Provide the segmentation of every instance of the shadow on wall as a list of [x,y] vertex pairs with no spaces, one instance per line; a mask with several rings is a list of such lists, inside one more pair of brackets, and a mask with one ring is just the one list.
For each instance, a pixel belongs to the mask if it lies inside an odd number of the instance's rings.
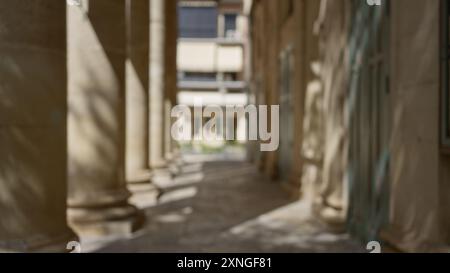
[[[396,18],[393,23],[391,49],[393,58],[391,99],[392,117],[391,161],[390,202],[389,228],[384,231],[386,238],[400,249],[408,251],[434,251],[439,248],[441,243],[446,241],[442,238],[445,229],[440,222],[440,214],[444,212],[440,204],[439,196],[442,191],[439,181],[439,74],[439,38],[438,25],[439,1],[392,1],[392,18]],[[404,6],[408,7],[408,13],[404,12]]]
[[[124,165],[125,97],[125,59],[126,55],[125,10],[125,0],[98,0],[90,1],[88,7],[72,7],[69,16],[69,141],[69,177],[73,177],[74,183],[69,183],[69,194],[74,197],[78,191],[85,194],[87,189],[76,183],[83,183],[87,188],[101,191],[118,190],[124,183]],[[119,181],[115,183],[110,181]]]

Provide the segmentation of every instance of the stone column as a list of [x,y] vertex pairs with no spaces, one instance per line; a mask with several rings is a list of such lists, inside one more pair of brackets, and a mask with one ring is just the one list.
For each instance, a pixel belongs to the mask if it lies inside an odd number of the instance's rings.
[[165,122],[166,122],[165,129],[165,155],[167,160],[170,161],[170,169],[173,174],[178,174],[180,171],[180,165],[182,164],[178,147],[178,143],[171,137],[171,128],[175,120],[171,116],[171,110],[177,103],[178,84],[177,83],[177,49],[178,31],[177,0],[166,0],[166,6],[165,10],[166,16],[165,20],[166,22],[165,36],[166,44],[165,46],[166,50],[165,54],[166,58],[166,77],[165,75],[166,86],[165,99],[166,103]]
[[293,198],[299,198],[301,195],[301,178],[303,170],[302,148],[303,142],[303,125],[305,102],[305,92],[308,84],[307,77],[307,72],[310,66],[310,53],[307,46],[307,40],[306,38],[312,30],[308,29],[306,25],[307,15],[306,6],[307,8],[307,1],[296,1],[294,4],[294,19],[296,34],[294,39],[294,49],[293,54],[294,60],[294,73],[292,98],[295,102],[292,113],[293,117],[293,132],[294,136],[293,141],[291,173],[289,175],[288,180],[284,186]]
[[18,251],[22,252],[43,251],[64,251],[68,242],[76,237],[66,224],[66,173],[67,169],[66,134],[66,83],[66,56],[65,1],[55,0],[23,0],[21,1],[0,1],[0,152],[0,251]]
[[126,187],[125,176],[125,76],[126,45],[125,10],[125,0],[84,0],[81,7],[73,6],[68,9],[69,114],[69,219],[73,227],[82,234],[91,235],[116,235],[129,234],[138,224],[137,210],[127,202],[130,194]]
[[150,32],[149,11],[149,0],[126,0],[127,8],[127,46],[126,79],[126,178],[129,183],[150,181],[150,172],[148,162],[148,127],[149,123],[148,106],[149,72],[149,36]]
[[165,54],[166,50],[165,29],[166,7],[166,0],[150,0],[150,18],[151,22],[150,39],[150,112],[150,167],[155,170],[166,167],[165,154],[165,144],[164,137],[165,127],[164,123],[165,105],[165,98],[166,82],[165,78],[166,66],[166,58]]

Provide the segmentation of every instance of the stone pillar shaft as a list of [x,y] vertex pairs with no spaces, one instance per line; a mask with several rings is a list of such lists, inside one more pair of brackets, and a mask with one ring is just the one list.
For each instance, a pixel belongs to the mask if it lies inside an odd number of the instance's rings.
[[150,53],[150,167],[154,169],[162,168],[166,166],[165,157],[165,147],[164,134],[165,128],[164,124],[165,104],[165,94],[166,86],[165,82],[166,62],[165,49],[166,43],[165,36],[166,0],[150,0],[150,7],[151,33],[150,38],[151,42]]
[[175,120],[171,118],[171,110],[177,103],[178,84],[177,83],[177,49],[178,31],[177,0],[166,0],[166,38],[165,36],[166,42],[166,78],[165,76],[166,84],[166,123],[167,121],[165,138],[166,140],[166,158],[173,161],[178,157],[178,143],[175,142],[171,135],[171,127],[175,121]]
[[129,192],[126,187],[125,174],[125,75],[126,47],[125,0],[84,0],[81,7],[73,6],[68,9],[69,82],[69,220],[75,229],[87,234],[106,235],[121,233],[129,233],[135,227],[136,209],[128,204]]
[[66,134],[66,97],[67,93],[66,66],[66,54],[65,1],[53,0],[24,0],[20,1],[0,1],[0,152],[0,251],[64,251],[68,242],[76,237],[66,224],[66,173],[67,169]]
[[127,50],[126,75],[126,177],[128,182],[144,182],[150,179],[149,173],[148,146],[149,104],[148,96],[149,84],[149,36],[150,32],[149,9],[149,0],[127,0],[127,39],[128,43]]

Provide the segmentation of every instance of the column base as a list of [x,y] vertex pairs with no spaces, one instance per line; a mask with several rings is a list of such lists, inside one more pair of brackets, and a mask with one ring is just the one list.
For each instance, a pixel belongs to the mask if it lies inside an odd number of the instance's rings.
[[185,165],[186,163],[181,155],[177,156],[176,156],[173,161],[177,166],[181,168],[181,167]]
[[171,171],[175,176],[180,175],[183,171],[183,167],[185,164],[185,163],[181,155],[179,154],[174,154],[170,164],[169,163],[169,168]]
[[128,176],[127,181],[128,184],[144,184],[151,183],[152,174],[150,170],[141,170],[143,171],[138,171]]
[[155,170],[163,169],[167,168],[167,161],[165,160],[159,160],[161,161],[156,161],[150,164],[152,166],[150,166],[152,170],[152,172]]
[[146,220],[144,214],[135,207],[131,205],[123,205],[123,206],[100,208],[69,208],[68,212],[69,222],[70,226],[82,237],[100,237],[104,238],[113,237],[125,237],[130,235],[140,228]]
[[68,253],[72,249],[68,249],[68,244],[73,241],[77,241],[79,240],[77,236],[73,231],[68,228],[66,232],[58,236],[50,235],[39,235],[29,239],[22,240],[18,240],[7,242],[0,242],[0,253]]
[[160,190],[158,186],[154,184],[152,179],[149,183],[129,183],[127,186],[129,191],[133,194],[131,198],[129,199],[133,199],[135,194],[138,193],[138,194],[141,193],[145,192],[146,193],[155,192],[159,192]]
[[181,174],[181,169],[176,162],[171,162],[168,167],[168,169],[172,177],[173,178]]
[[156,181],[162,178],[166,179],[170,177],[171,178],[173,178],[173,175],[170,168],[170,165],[164,168],[154,169],[152,172],[152,181]]
[[319,198],[313,201],[312,210],[313,215],[319,220],[323,223],[331,230],[338,233],[346,231],[346,215],[344,211],[336,209],[326,205],[321,198]]

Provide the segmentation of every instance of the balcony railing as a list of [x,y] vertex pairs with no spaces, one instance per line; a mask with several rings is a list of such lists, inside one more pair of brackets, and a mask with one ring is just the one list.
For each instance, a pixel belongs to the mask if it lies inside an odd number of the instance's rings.
[[241,38],[237,37],[219,37],[217,38],[178,38],[178,42],[190,42],[209,43],[215,43],[221,45],[243,45],[243,41]]
[[181,90],[218,90],[224,88],[222,89],[233,90],[242,90],[246,88],[246,83],[243,81],[190,81],[182,80],[178,82],[178,88]]

